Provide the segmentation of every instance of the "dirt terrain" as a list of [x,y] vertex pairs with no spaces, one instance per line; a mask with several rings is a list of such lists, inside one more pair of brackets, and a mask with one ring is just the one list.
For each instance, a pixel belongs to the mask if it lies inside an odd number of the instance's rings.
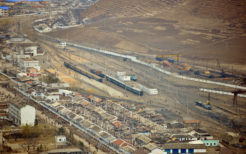
[[140,0],[127,0],[121,1],[101,0],[87,10],[81,12],[81,20],[85,21],[85,25],[83,26],[50,33],[50,35],[65,39],[67,39],[86,44],[90,44],[112,49],[123,52],[129,51],[137,53],[158,54],[171,54],[182,53],[184,59],[191,61],[200,61],[204,63],[216,63],[216,59],[219,59],[223,65],[242,64],[241,68],[246,62],[245,50],[246,32],[246,4],[244,0],[235,1],[233,0],[211,0],[207,1],[199,0]]

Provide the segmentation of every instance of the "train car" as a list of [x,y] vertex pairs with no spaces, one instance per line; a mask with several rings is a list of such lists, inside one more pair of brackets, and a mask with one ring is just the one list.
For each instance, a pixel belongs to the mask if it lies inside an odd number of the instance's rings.
[[196,105],[208,110],[212,110],[212,109],[211,105],[200,102],[201,101],[196,101],[196,103],[195,101]]
[[99,71],[97,70],[91,69],[90,72],[102,78],[106,77],[105,76],[102,72],[103,71]]
[[75,65],[70,63],[64,62],[64,66],[65,66],[70,69],[71,69],[76,72],[81,74],[91,79],[98,80],[96,81],[103,82],[103,79],[100,77],[91,73],[88,71],[84,69],[76,67]]
[[118,80],[110,76],[106,75],[106,80],[111,82],[117,85],[118,86],[123,88],[137,95],[142,96],[143,96],[143,91],[139,89],[126,84],[125,83]]

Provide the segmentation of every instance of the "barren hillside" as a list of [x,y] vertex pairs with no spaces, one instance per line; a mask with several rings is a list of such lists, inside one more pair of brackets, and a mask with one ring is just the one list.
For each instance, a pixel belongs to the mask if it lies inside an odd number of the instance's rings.
[[86,24],[82,27],[73,28],[61,31],[53,32],[49,35],[59,36],[58,37],[70,39],[74,41],[92,44],[109,48],[145,53],[153,54],[162,53],[181,53],[187,58],[194,59],[213,60],[218,58],[225,63],[229,63],[246,64],[245,42],[246,42],[246,0],[155,0],[123,0],[119,1],[105,0],[100,1],[81,13],[81,20],[86,19]]

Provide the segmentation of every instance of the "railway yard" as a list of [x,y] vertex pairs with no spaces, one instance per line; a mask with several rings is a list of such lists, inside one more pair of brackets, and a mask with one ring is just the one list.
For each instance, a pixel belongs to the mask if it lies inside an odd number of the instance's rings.
[[[67,129],[70,138],[76,138],[77,144],[73,145],[78,147],[80,143],[84,145],[81,149],[85,154],[91,152],[100,154],[109,153],[120,153],[133,154],[141,149],[146,153],[153,153],[157,149],[165,153],[220,153],[224,150],[241,154],[245,152],[246,122],[246,81],[244,68],[235,68],[223,64],[218,58],[210,65],[202,60],[193,60],[185,54],[180,53],[174,54],[160,54],[160,52],[134,52],[106,45],[78,41],[77,36],[73,39],[67,34],[70,29],[73,34],[78,27],[82,29],[91,24],[96,27],[99,22],[84,18],[81,22],[78,15],[79,1],[69,2],[54,2],[53,7],[57,13],[47,16],[47,11],[51,12],[50,8],[41,8],[39,13],[26,16],[19,16],[19,12],[12,16],[5,18],[9,20],[14,19],[17,24],[9,27],[7,31],[0,33],[1,39],[0,59],[1,111],[2,122],[7,121],[18,127],[10,117],[11,113],[6,108],[6,98],[9,98],[7,102],[13,104],[22,102],[36,108],[36,120],[55,126],[58,131],[61,127]],[[84,10],[91,5],[95,7],[98,2],[86,1],[81,6]],[[140,45],[133,42],[128,47],[132,49]],[[47,32],[42,25],[51,27]],[[60,30],[63,36],[56,35]],[[67,9],[61,9],[63,5]],[[22,8],[18,4],[18,9]]]

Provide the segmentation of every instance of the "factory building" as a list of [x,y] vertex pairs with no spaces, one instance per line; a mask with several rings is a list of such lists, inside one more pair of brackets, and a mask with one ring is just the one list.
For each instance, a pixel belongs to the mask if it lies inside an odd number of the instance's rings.
[[11,103],[9,105],[9,118],[17,125],[26,125],[26,124],[30,125],[34,125],[35,121],[36,112],[34,107],[20,103],[17,104]]

